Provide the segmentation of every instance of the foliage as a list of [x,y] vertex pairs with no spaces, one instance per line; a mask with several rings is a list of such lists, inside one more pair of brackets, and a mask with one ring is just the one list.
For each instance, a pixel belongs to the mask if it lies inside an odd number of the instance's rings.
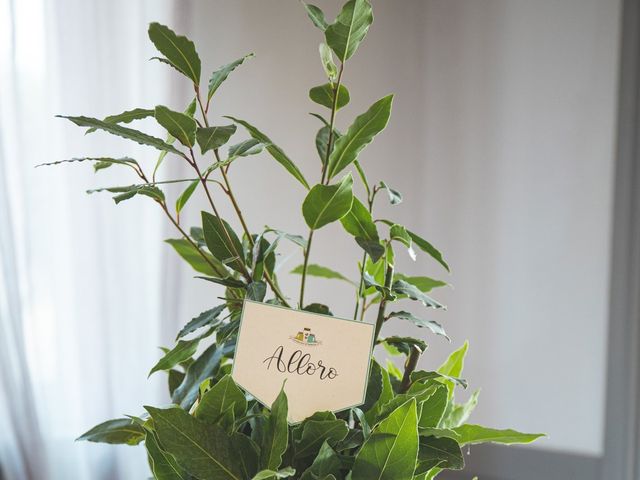
[[[435,478],[442,470],[464,468],[463,446],[487,442],[530,443],[541,435],[499,430],[466,423],[479,398],[476,391],[466,403],[456,403],[455,390],[468,385],[462,378],[467,343],[451,354],[437,371],[418,371],[418,361],[428,346],[423,339],[408,337],[380,337],[382,327],[388,320],[410,322],[448,341],[443,325],[428,318],[428,312],[446,307],[426,293],[448,284],[430,277],[408,276],[396,271],[395,249],[406,249],[414,260],[416,247],[449,271],[441,252],[420,235],[391,220],[375,218],[373,213],[379,191],[383,191],[392,205],[401,204],[402,195],[382,181],[370,185],[361,161],[361,152],[385,129],[391,113],[393,95],[386,95],[354,119],[341,135],[337,127],[337,111],[347,105],[351,95],[342,81],[345,65],[365,38],[374,19],[369,0],[349,0],[332,24],[318,7],[304,4],[311,21],[325,34],[319,52],[327,81],[308,92],[311,100],[328,111],[329,118],[314,113],[323,123],[314,142],[320,157],[320,181],[312,186],[292,159],[262,131],[246,121],[229,115],[230,125],[209,125],[209,104],[232,72],[253,55],[246,55],[214,71],[201,94],[202,65],[194,43],[163,25],[151,23],[148,34],[161,56],[156,58],[181,72],[195,89],[195,100],[182,112],[160,105],[153,108],[137,108],[101,119],[83,116],[65,117],[88,132],[101,131],[161,150],[152,175],[148,176],[141,163],[130,158],[81,157],[55,163],[90,161],[97,172],[108,167],[124,167],[138,178],[135,184],[91,190],[112,192],[117,204],[139,195],[153,199],[180,235],[166,241],[204,280],[225,286],[224,300],[191,319],[178,333],[175,346],[166,349],[149,373],[166,372],[173,405],[167,408],[146,407],[145,415],[110,420],[95,426],[78,439],[87,441],[133,445],[144,442],[154,479],[248,480],[289,478],[307,480],[372,479],[419,480]],[[376,344],[384,347],[390,355],[405,357],[402,371],[390,362],[385,369],[373,359],[365,404],[342,413],[318,412],[294,427],[287,424],[288,401],[283,390],[269,409],[242,391],[229,376],[243,298],[329,314],[329,306],[304,301],[307,274],[342,281],[354,286],[355,320],[375,320]],[[307,190],[300,210],[309,229],[307,238],[267,227],[260,231],[250,231],[227,175],[235,162],[264,150]],[[356,282],[327,267],[308,263],[315,231],[339,221],[348,237],[362,250]],[[279,290],[275,266],[276,252],[285,239],[302,249],[304,262],[290,273],[300,276],[300,294],[297,303]],[[198,189],[204,192],[209,208],[201,213],[201,224],[188,229],[181,224],[180,213]],[[189,164],[194,177],[158,182],[155,175],[167,155]],[[167,133],[165,141],[125,125],[151,116]],[[220,200],[213,187],[229,200],[237,216],[236,226],[219,215]],[[426,315],[415,315],[390,304],[412,300],[426,309]],[[162,189],[167,183],[184,183],[185,189],[170,203]],[[237,131],[246,131],[249,137],[229,146]],[[357,197],[353,179],[361,181],[365,196]],[[196,158],[196,145],[203,157]]]

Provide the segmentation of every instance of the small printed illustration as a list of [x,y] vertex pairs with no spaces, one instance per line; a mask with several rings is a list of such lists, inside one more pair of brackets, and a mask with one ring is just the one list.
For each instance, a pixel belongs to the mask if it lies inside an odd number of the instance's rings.
[[294,336],[289,337],[297,343],[312,346],[320,345],[322,342],[318,339],[314,333],[312,333],[310,328],[304,328],[304,330],[299,332]]

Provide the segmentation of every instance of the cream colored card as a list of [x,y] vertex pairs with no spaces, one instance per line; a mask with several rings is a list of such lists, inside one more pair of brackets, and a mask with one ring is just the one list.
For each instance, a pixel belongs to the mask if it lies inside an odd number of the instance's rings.
[[270,407],[284,385],[289,407],[289,422],[297,423],[318,411],[339,411],[362,404],[365,398],[374,332],[374,326],[370,324],[255,302],[245,301],[239,330],[232,374],[234,381],[266,406]]

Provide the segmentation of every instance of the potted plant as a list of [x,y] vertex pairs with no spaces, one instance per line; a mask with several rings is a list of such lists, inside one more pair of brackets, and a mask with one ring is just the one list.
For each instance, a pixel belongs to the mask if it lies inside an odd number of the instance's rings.
[[[449,272],[449,266],[438,249],[408,227],[374,216],[375,203],[388,200],[394,205],[401,203],[402,195],[382,181],[371,182],[357,156],[387,126],[394,96],[384,96],[350,122],[344,130],[338,129],[338,112],[351,99],[344,82],[345,66],[367,34],[374,17],[368,0],[349,0],[332,24],[317,6],[304,5],[308,16],[325,38],[318,49],[327,79],[309,91],[309,98],[325,110],[313,115],[320,121],[315,143],[319,158],[317,183],[308,179],[286,153],[261,130],[244,119],[228,116],[226,125],[211,125],[209,119],[211,100],[228,76],[252,56],[242,57],[213,72],[206,86],[202,84],[201,63],[193,42],[157,22],[149,25],[149,37],[162,56],[157,59],[178,71],[194,86],[194,100],[181,112],[159,105],[154,108],[137,108],[101,119],[82,116],[64,116],[89,132],[102,131],[154,148],[160,152],[152,168],[131,158],[89,157],[53,162],[91,162],[96,172],[115,166],[134,174],[136,184],[91,190],[111,192],[116,205],[139,195],[152,199],[175,228],[178,237],[166,241],[203,279],[226,287],[223,301],[187,322],[150,372],[165,372],[173,407],[166,408],[147,407],[144,415],[109,420],[94,427],[78,439],[88,441],[145,446],[153,476],[157,479],[249,480],[288,478],[309,480],[432,479],[445,470],[461,470],[464,466],[463,446],[489,442],[509,444],[532,442],[542,435],[499,430],[466,423],[479,398],[477,391],[464,403],[456,403],[455,390],[468,387],[462,376],[467,342],[452,353],[435,372],[418,370],[418,362],[427,346],[422,338],[381,336],[381,327],[388,321],[409,322],[447,339],[442,325],[395,307],[396,302],[414,301],[431,310],[445,307],[428,294],[447,283],[424,276],[408,277],[395,269],[396,249],[420,250]],[[390,355],[404,356],[404,369],[380,365],[372,357],[365,403],[340,413],[318,412],[297,425],[287,424],[287,399],[284,389],[268,409],[235,385],[230,375],[241,312],[244,299],[331,315],[330,305],[305,302],[305,286],[308,275],[340,279],[341,274],[310,262],[315,232],[334,221],[343,224],[346,241],[355,241],[360,248],[353,320],[375,322],[375,344],[384,346]],[[300,209],[309,230],[305,236],[248,225],[228,176],[235,163],[255,154],[270,156],[308,191]],[[291,272],[300,276],[300,290],[295,298],[280,290],[275,268],[277,248],[284,242],[291,242],[302,250],[303,263]],[[194,171],[190,178],[156,182],[156,174],[167,155],[176,156]],[[204,192],[209,206],[201,215],[202,224],[188,228],[179,217],[197,188]],[[132,128],[128,123],[152,116],[168,133],[164,140]],[[167,198],[162,186],[167,183],[185,184],[182,192],[174,201]],[[229,200],[237,218],[222,219],[218,205]],[[361,182],[365,196],[354,194],[353,183]],[[241,140],[230,141],[241,132]]]

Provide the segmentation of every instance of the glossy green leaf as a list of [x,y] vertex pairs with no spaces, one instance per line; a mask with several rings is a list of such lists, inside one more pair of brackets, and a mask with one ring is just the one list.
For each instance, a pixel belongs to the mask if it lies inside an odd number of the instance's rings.
[[477,405],[480,390],[476,390],[464,404],[454,404],[447,409],[445,416],[440,423],[440,427],[447,429],[454,428],[460,426],[466,422]]
[[214,343],[205,350],[188,368],[184,379],[180,386],[172,393],[172,401],[185,409],[189,409],[193,404],[197,397],[199,388],[202,382],[214,376],[218,369],[221,361],[226,352],[231,351],[232,348]]
[[230,435],[232,449],[234,456],[234,460],[238,462],[243,478],[248,479],[253,477],[259,469],[259,448],[253,440],[244,434],[236,432]]
[[308,16],[311,20],[314,25],[318,28],[324,32],[328,26],[324,13],[320,8],[314,5],[302,2],[304,6]]
[[245,288],[246,284],[242,281],[234,278],[230,276],[223,278],[212,277],[196,276],[195,278],[201,279],[227,287],[234,288]]
[[371,408],[364,413],[369,424],[374,424],[380,413],[384,405],[394,398],[394,392],[390,380],[389,373],[384,368],[380,367],[380,371],[382,380],[382,389],[377,399]]
[[271,480],[291,477],[296,474],[296,470],[291,467],[284,467],[286,468],[277,471],[268,469],[262,470],[255,475],[251,480]]
[[176,201],[176,213],[180,213],[197,188],[201,180],[197,179],[190,183],[187,187],[179,196]]
[[247,408],[247,401],[244,393],[236,384],[233,380],[230,375],[225,375],[202,396],[198,405],[195,411],[195,417],[204,422],[212,424],[216,422],[222,415],[226,411],[230,408],[233,410],[235,418],[240,418],[245,415]]
[[460,435],[460,445],[488,443],[511,444],[525,444],[530,443],[540,438],[545,436],[545,434],[535,433],[524,433],[509,429],[502,430],[485,427],[479,425],[465,424],[452,430]]
[[337,140],[329,158],[328,173],[328,178],[332,178],[356,160],[360,152],[372,141],[374,137],[386,127],[389,119],[392,105],[393,95],[389,95],[377,101],[364,113],[357,117],[347,131]]
[[334,104],[334,99],[336,102],[336,110],[338,110],[345,106],[349,103],[350,99],[349,91],[345,86],[341,84],[338,89],[337,99],[335,99],[334,86],[328,83],[323,85],[311,88],[309,92],[309,97],[312,101],[329,109],[332,109]]
[[115,164],[129,166],[135,170],[138,165],[137,161],[128,157],[117,158],[105,157],[80,157],[78,158],[74,158],[39,164],[35,166],[36,168],[44,166],[52,166],[61,164],[81,162],[94,162],[94,171],[96,172]]
[[395,280],[392,285],[392,291],[401,295],[405,295],[414,300],[418,301],[427,307],[437,309],[446,309],[446,307],[419,290],[418,288],[403,280]]
[[228,275],[228,271],[224,265],[207,252],[200,250],[200,254],[197,248],[184,238],[182,239],[168,239],[164,241],[172,246],[175,250],[195,271],[211,276],[225,277]]
[[242,259],[242,246],[236,234],[228,223],[215,215],[202,211],[202,225],[206,243],[209,250],[213,256],[226,265],[237,271],[243,272],[247,271]]
[[352,56],[366,35],[369,28],[373,21],[373,15],[371,6],[368,0],[350,0],[343,7],[333,24],[326,27],[325,34],[326,42],[336,54],[340,61],[344,62]]
[[259,302],[263,301],[266,295],[267,287],[265,282],[259,281],[255,281],[247,285],[247,299]]
[[304,472],[300,478],[300,480],[315,480],[324,478],[329,475],[340,475],[340,470],[342,466],[342,462],[340,458],[326,440],[322,445],[312,464]]
[[217,126],[198,128],[196,135],[198,144],[201,149],[201,153],[204,154],[208,151],[216,149],[226,144],[235,132],[237,127],[234,125],[228,125],[224,126]]
[[157,371],[169,370],[188,359],[190,359],[195,353],[200,341],[210,335],[213,331],[209,330],[203,334],[191,340],[180,340],[171,350],[167,351],[163,357],[156,363],[149,373],[150,376]]
[[[109,123],[129,123],[135,120],[143,119],[154,115],[154,110],[150,109],[136,108],[131,110],[126,111],[119,114],[111,115],[104,118],[103,121]],[[86,132],[87,134],[96,131],[95,127],[89,128]]]
[[425,327],[431,330],[435,334],[443,336],[450,341],[450,339],[447,335],[442,326],[437,322],[430,320],[425,320],[415,316],[409,312],[403,311],[396,311],[388,314],[388,318],[399,318],[410,322],[419,327]]
[[366,412],[373,407],[380,397],[382,393],[382,374],[380,365],[372,357],[369,372],[369,376],[365,398],[365,401],[361,407],[362,411]]
[[142,427],[128,418],[120,418],[106,421],[94,427],[76,439],[79,441],[86,441],[102,443],[115,444],[137,445],[144,439],[145,433]]
[[379,241],[375,240],[367,240],[360,237],[355,237],[356,242],[370,257],[374,264],[385,254],[385,249],[383,245],[381,245]]
[[333,316],[333,314],[330,310],[328,306],[318,303],[311,303],[313,304],[306,305],[302,310],[319,314]]
[[394,280],[403,280],[407,282],[414,286],[424,293],[429,292],[435,288],[443,287],[448,285],[446,282],[428,277],[420,276],[408,276],[398,273],[394,274]]
[[411,337],[405,337],[391,336],[379,341],[392,347],[401,353],[408,356],[410,354],[412,345],[419,348],[421,352],[426,351],[427,345],[424,341]]
[[255,127],[247,122],[230,116],[225,116],[234,122],[243,126],[254,139],[264,144],[266,149],[278,163],[279,163],[302,184],[305,188],[309,189],[309,185],[301,172],[298,168],[281,149],[271,141],[272,140]]
[[453,470],[460,470],[464,468],[464,459],[458,443],[454,440],[450,438],[438,438],[431,436],[420,436],[418,461],[420,465],[430,465],[430,468],[436,467]]
[[439,423],[442,418],[447,407],[448,399],[448,393],[446,385],[438,385],[435,391],[421,406],[419,413],[419,424],[420,428],[433,428],[438,427]]
[[[352,284],[354,283],[340,273],[325,267],[315,264],[309,264],[307,267],[307,275],[315,276],[330,279],[337,279],[345,281]],[[296,274],[303,274],[303,265],[299,265],[289,273]]]
[[280,466],[282,461],[282,457],[287,449],[288,443],[288,424],[287,422],[288,408],[287,398],[283,388],[272,405],[271,411],[264,428],[261,445],[260,464],[261,468],[271,470],[277,470]]
[[350,211],[344,216],[340,220],[345,230],[355,237],[358,237],[368,242],[377,242],[379,238],[378,232],[376,226],[368,209],[363,205],[361,201],[354,196],[353,203]]
[[178,463],[194,476],[204,480],[244,480],[239,464],[232,449],[230,437],[218,425],[208,425],[196,419],[180,408],[159,409],[147,406],[146,410],[150,413],[160,442],[164,449],[174,457]]
[[208,88],[208,99],[210,100],[222,83],[227,79],[231,72],[232,72],[246,60],[254,56],[253,52],[232,62],[221,67],[213,73],[209,81]]
[[159,52],[164,55],[164,61],[172,66],[192,80],[197,87],[200,81],[201,67],[200,59],[196,51],[194,43],[184,36],[178,35],[166,26],[154,22],[149,25],[148,36]]
[[186,158],[184,154],[171,145],[158,138],[130,128],[124,127],[118,124],[113,124],[89,117],[83,116],[66,116],[58,115],[59,118],[65,118],[77,125],[83,127],[93,127],[106,132],[135,142],[142,145],[150,146],[162,151],[173,153]]
[[174,137],[182,144],[190,148],[195,145],[197,124],[193,118],[189,115],[171,110],[164,106],[158,105],[155,109],[155,117],[157,122],[162,126]]
[[182,372],[176,369],[173,369],[168,371],[168,387],[170,396],[172,396],[175,391],[180,385],[184,381],[185,373]]
[[190,476],[177,462],[173,456],[161,448],[157,439],[157,435],[153,432],[147,431],[145,438],[145,446],[149,460],[149,464],[155,480],[189,480]]
[[252,138],[231,146],[230,146],[228,150],[228,157],[227,161],[231,161],[239,157],[243,157],[258,154],[263,150],[264,146],[261,142],[253,138]]
[[333,83],[336,80],[338,72],[334,61],[332,52],[326,43],[320,43],[319,47],[319,51],[322,64],[328,79]]
[[411,480],[414,473],[418,451],[417,410],[415,398],[397,408],[386,418],[377,425],[356,456],[352,472],[352,480]]
[[330,223],[338,220],[344,216],[350,211],[353,200],[353,195],[352,191],[353,179],[351,174],[347,174],[338,184],[332,185],[327,185],[319,184],[313,187],[307,195],[303,203],[302,208],[303,215],[308,226],[314,230],[321,228]]
[[345,421],[338,419],[334,417],[330,419],[313,419],[313,417],[304,421],[297,429],[302,431],[301,436],[294,441],[294,458],[296,463],[303,459],[316,456],[325,441],[332,446],[346,437],[349,429]]
[[428,254],[444,267],[449,273],[450,267],[444,259],[440,251],[437,249],[430,243],[410,230],[407,230],[415,245],[423,251]]
[[437,369],[438,373],[452,377],[460,377],[464,368],[464,360],[468,350],[468,341],[465,341],[462,346],[450,354],[446,361]]

